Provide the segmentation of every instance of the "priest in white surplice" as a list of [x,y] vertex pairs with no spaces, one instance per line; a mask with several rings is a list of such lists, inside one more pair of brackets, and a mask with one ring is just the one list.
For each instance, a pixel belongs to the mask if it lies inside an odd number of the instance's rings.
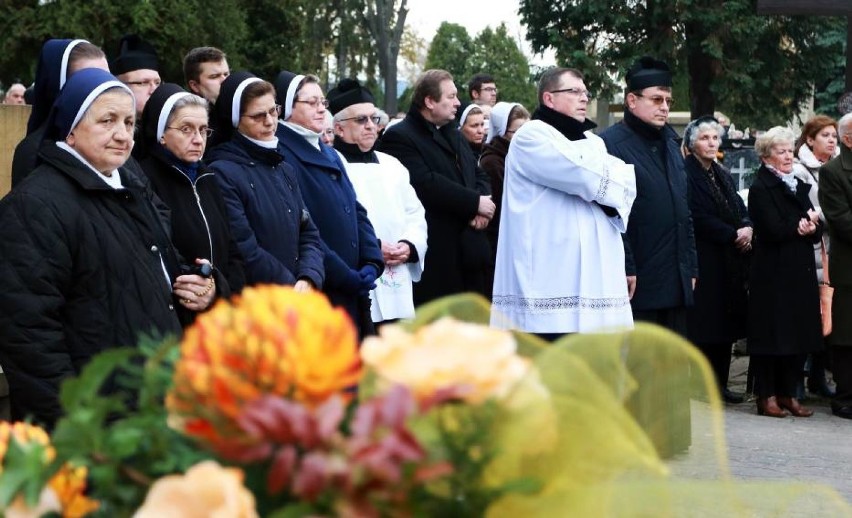
[[589,95],[579,71],[555,67],[544,73],[539,84],[539,106],[530,120],[514,135],[506,158],[502,217],[500,221],[491,322],[496,327],[522,330],[553,339],[564,333],[601,331],[632,328],[633,323],[625,272],[624,251],[621,235],[625,230],[636,192],[633,166],[607,154],[603,141],[589,130],[596,125],[585,118]]

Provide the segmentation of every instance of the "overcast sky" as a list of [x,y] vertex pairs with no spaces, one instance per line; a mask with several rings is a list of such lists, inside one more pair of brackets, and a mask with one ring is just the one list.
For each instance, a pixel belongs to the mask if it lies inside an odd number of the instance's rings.
[[519,0],[408,0],[409,12],[406,19],[406,23],[416,30],[419,35],[430,42],[437,29],[443,21],[459,24],[467,28],[469,34],[473,37],[486,27],[496,28],[501,22],[505,22],[510,34],[517,40],[521,41],[523,45],[522,50],[537,64],[552,64],[553,56],[533,56],[525,40],[518,13]]

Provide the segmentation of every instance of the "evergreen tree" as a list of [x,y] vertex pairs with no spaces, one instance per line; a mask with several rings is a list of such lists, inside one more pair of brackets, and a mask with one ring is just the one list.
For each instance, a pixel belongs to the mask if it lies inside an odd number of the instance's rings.
[[587,86],[596,91],[611,94],[623,88],[623,73],[635,58],[648,54],[666,60],[675,71],[685,70],[689,78],[689,108],[694,117],[720,109],[729,113],[738,125],[766,127],[791,119],[811,96],[813,85],[823,84],[832,78],[842,46],[821,36],[843,25],[842,18],[819,17],[757,16],[754,0],[657,0],[618,2],[599,0],[520,0],[520,14],[535,52],[554,47],[559,62],[580,69],[587,76]]
[[457,88],[462,92],[463,87],[470,75],[470,70],[468,63],[473,50],[473,43],[466,29],[461,25],[447,22],[443,22],[439,27],[429,47],[425,65],[425,69],[442,69],[447,71],[452,75]]
[[509,35],[505,24],[501,24],[495,31],[490,28],[484,29],[473,41],[473,52],[469,60],[469,71],[471,75],[479,72],[488,73],[494,78],[499,90],[498,99],[511,102],[519,102],[531,111],[536,105],[536,88],[532,81],[529,63],[515,41]]

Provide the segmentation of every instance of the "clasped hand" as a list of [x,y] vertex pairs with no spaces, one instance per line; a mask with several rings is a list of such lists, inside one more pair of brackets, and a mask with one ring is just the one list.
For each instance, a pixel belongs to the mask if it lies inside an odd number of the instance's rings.
[[382,240],[381,247],[384,261],[386,265],[391,266],[401,265],[407,262],[411,255],[411,250],[409,245],[405,242],[389,243]]
[[[195,311],[202,311],[208,308],[215,298],[216,294],[215,283],[213,277],[206,278],[196,274],[187,274],[176,277],[173,287],[173,292],[178,298],[181,304],[188,309]],[[196,264],[209,264],[209,261],[205,259],[196,259]]]

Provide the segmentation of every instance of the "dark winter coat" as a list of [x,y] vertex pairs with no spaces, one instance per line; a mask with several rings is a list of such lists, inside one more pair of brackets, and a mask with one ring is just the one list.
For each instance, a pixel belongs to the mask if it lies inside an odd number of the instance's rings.
[[320,236],[324,245],[326,280],[323,291],[334,305],[344,307],[358,327],[360,336],[373,333],[373,327],[370,312],[369,292],[361,292],[360,286],[352,282],[359,269],[369,264],[374,266],[380,276],[385,267],[379,244],[366,210],[357,201],[354,189],[336,152],[320,142],[320,150],[316,149],[303,137],[284,125],[279,123],[277,134],[280,141],[279,147],[288,163],[294,166],[306,205],[319,230]]
[[491,195],[496,207],[494,216],[486,230],[493,249],[494,256],[496,257],[499,225],[500,221],[504,180],[505,160],[509,149],[510,141],[502,137],[496,137],[489,143],[484,145],[482,154],[479,161],[480,168],[490,177]]
[[[0,203],[0,360],[9,382],[14,420],[32,415],[36,421],[50,425],[61,415],[58,398],[60,382],[78,374],[96,353],[118,346],[135,346],[141,333],[181,333],[171,286],[177,273],[177,256],[144,188],[123,167],[119,170],[124,188],[115,190],[97,177],[93,171],[69,153],[48,142],[41,150],[42,164]],[[164,264],[170,278],[165,278]]]
[[[694,295],[694,305],[688,311],[688,338],[697,344],[730,343],[746,335],[747,307],[748,254],[744,254],[735,247],[738,228],[752,226],[745,204],[737,193],[730,173],[721,165],[714,162],[708,172],[694,156],[685,158],[685,168],[690,191],[689,204],[693,221],[699,269],[699,274]],[[711,183],[710,174],[716,182]]]
[[833,333],[826,338],[826,342],[831,345],[852,347],[852,281],[852,151],[841,142],[841,154],[823,165],[819,173],[819,202],[826,220],[831,243],[829,259],[829,273],[831,284],[836,288],[832,307],[833,313]]
[[150,181],[152,189],[169,208],[171,213],[171,240],[186,263],[195,265],[195,258],[208,259],[215,266],[214,275],[218,297],[228,297],[241,291],[246,282],[242,256],[231,236],[228,214],[214,174],[201,163],[194,181],[176,166],[166,154],[155,148],[140,164]]
[[269,283],[291,285],[300,279],[310,280],[318,289],[322,288],[324,280],[323,255],[318,231],[305,207],[294,171],[278,151],[260,147],[236,132],[230,141],[219,146],[211,152],[211,162],[209,168],[215,175],[227,209],[232,235],[244,259],[247,284]]
[[797,230],[800,219],[808,217],[807,210],[813,208],[808,196],[810,186],[797,179],[797,190],[794,195],[781,180],[766,167],[761,166],[749,191],[748,210],[754,225],[753,252],[750,281],[748,348],[750,354],[771,355],[788,355],[803,354],[820,350],[823,344],[820,319],[819,298],[812,244],[821,238],[823,224],[818,224],[814,235],[800,236]]
[[491,290],[488,272],[493,269],[493,255],[485,231],[474,230],[469,223],[477,215],[480,196],[490,194],[490,178],[478,165],[469,147],[463,139],[455,124],[450,123],[438,128],[427,120],[413,107],[403,121],[387,129],[378,145],[378,150],[396,157],[409,171],[411,183],[425,209],[428,229],[428,247],[425,261],[426,267],[420,282],[414,285],[414,298],[416,306],[443,296],[470,291],[488,295]]
[[624,120],[601,133],[609,153],[635,166],[637,196],[632,207],[624,243],[627,276],[637,275],[636,291],[631,303],[634,310],[664,309],[689,306],[693,303],[692,278],[699,277],[692,220],[689,209],[687,182],[676,134],[669,125],[657,131],[627,111]]

